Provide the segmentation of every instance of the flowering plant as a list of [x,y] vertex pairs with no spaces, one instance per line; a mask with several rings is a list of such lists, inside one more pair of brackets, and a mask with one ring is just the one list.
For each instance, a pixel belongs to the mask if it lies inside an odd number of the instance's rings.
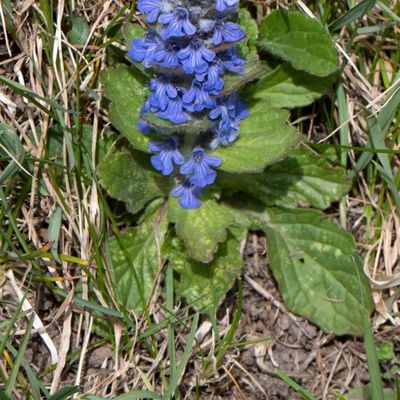
[[323,155],[303,145],[296,148],[301,136],[287,122],[289,109],[308,105],[321,96],[336,79],[337,58],[331,39],[319,22],[299,12],[276,11],[267,16],[258,27],[247,10],[238,8],[238,0],[139,0],[137,6],[148,29],[138,24],[127,24],[121,29],[127,45],[129,65],[124,62],[111,66],[103,75],[105,97],[110,100],[109,119],[127,140],[118,142],[101,162],[99,169],[101,182],[111,196],[126,203],[127,210],[135,216],[136,226],[128,230],[120,237],[109,239],[112,278],[119,290],[117,294],[123,307],[137,312],[145,308],[157,275],[157,265],[167,265],[176,272],[175,290],[178,295],[199,309],[214,312],[240,273],[242,262],[239,246],[249,229],[265,231],[268,242],[268,259],[288,309],[307,317],[329,332],[360,334],[372,305],[367,281],[362,276],[354,240],[350,234],[312,208],[323,210],[347,192],[350,184],[343,169],[336,167]]

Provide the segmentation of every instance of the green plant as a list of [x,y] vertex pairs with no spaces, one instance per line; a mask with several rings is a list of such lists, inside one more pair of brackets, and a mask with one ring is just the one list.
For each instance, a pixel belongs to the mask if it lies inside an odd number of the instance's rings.
[[[364,321],[372,310],[372,302],[367,281],[363,275],[354,240],[349,234],[314,208],[322,210],[341,198],[349,189],[350,181],[342,168],[335,166],[322,154],[318,154],[306,142],[294,149],[300,138],[297,132],[286,123],[289,109],[308,105],[323,94],[335,79],[338,61],[330,38],[318,22],[298,12],[273,12],[260,23],[260,31],[245,9],[240,9],[239,20],[247,38],[237,45],[242,55],[252,59],[247,65],[243,76],[226,73],[221,96],[230,94],[233,86],[249,104],[249,115],[238,123],[240,135],[232,145],[219,147],[209,154],[221,160],[217,180],[205,194],[200,207],[192,209],[182,208],[177,199],[167,194],[175,182],[154,172],[150,167],[148,141],[159,131],[172,133],[187,140],[207,129],[210,122],[206,116],[181,123],[167,122],[149,113],[140,117],[147,126],[154,129],[150,135],[143,136],[135,126],[142,106],[147,96],[146,83],[153,70],[125,64],[116,65],[103,73],[105,95],[110,101],[110,118],[115,127],[126,137],[127,142],[111,150],[98,169],[101,182],[111,196],[125,202],[129,211],[138,216],[138,226],[110,240],[109,248],[113,279],[119,301],[129,310],[145,310],[152,293],[151,289],[160,259],[162,264],[168,262],[177,273],[176,294],[201,311],[213,314],[239,274],[242,266],[239,245],[249,228],[266,232],[269,245],[268,257],[287,307],[294,312],[305,316],[328,332],[362,335]],[[139,46],[143,30],[134,25],[126,25],[124,30],[127,43]]]

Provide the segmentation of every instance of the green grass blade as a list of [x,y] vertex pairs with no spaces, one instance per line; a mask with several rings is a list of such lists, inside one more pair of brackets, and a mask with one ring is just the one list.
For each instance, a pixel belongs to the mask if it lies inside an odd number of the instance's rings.
[[362,18],[368,11],[374,7],[376,0],[363,0],[358,4],[333,22],[329,26],[329,30],[333,32],[338,30],[342,28],[342,27],[351,23],[358,19]]
[[0,83],[3,84],[20,95],[28,100],[34,105],[46,114],[52,118],[55,118],[55,115],[51,111],[35,99],[41,100],[50,105],[55,109],[57,109],[61,112],[71,112],[61,106],[55,101],[45,97],[41,96],[34,92],[17,82],[11,80],[7,78],[0,76]]
[[[173,319],[169,319],[168,324],[167,333],[168,353],[170,369],[170,379],[173,380],[176,374],[176,360],[175,345],[174,324],[172,320]],[[173,314],[174,302],[174,286],[173,269],[170,267],[168,267],[166,273],[166,278],[167,300],[167,309],[170,311],[168,312]]]
[[11,397],[7,396],[1,388],[0,390],[0,400],[12,400]]
[[385,135],[387,131],[388,131],[392,123],[394,117],[399,108],[400,104],[400,71],[398,71],[393,81],[392,88],[388,91],[383,108],[380,111],[377,117],[379,125]]
[[[340,82],[338,85],[336,92],[337,99],[340,128],[340,145],[347,146],[349,145],[349,124],[345,122],[349,120],[349,117],[346,98],[342,83]],[[339,206],[340,218],[341,225],[346,229],[346,199],[347,198],[343,197],[340,202]],[[347,150],[342,149],[340,153],[340,161],[342,166],[346,169],[347,167]]]
[[381,9],[382,9],[383,13],[392,18],[395,23],[400,24],[400,17],[394,12],[385,4],[381,1],[378,1],[378,4]]
[[[380,138],[375,140],[382,140],[385,136],[391,125],[394,117],[400,105],[400,70],[396,75],[392,87],[388,92],[386,101],[384,106],[376,117],[369,117],[372,118],[376,118],[377,123],[373,124],[368,120],[369,126],[378,129],[377,133]],[[373,153],[364,152],[359,158],[351,173],[352,178],[355,176],[361,171],[370,163],[373,158]],[[373,148],[377,154],[398,154],[393,152],[394,151],[389,152],[385,145],[381,146],[374,146],[371,140],[371,136],[375,135],[370,131],[370,137],[366,146],[366,148]]]
[[[159,400],[161,397],[157,393],[149,391],[142,390],[138,390],[140,391],[137,391],[120,395],[114,398],[113,400],[133,400],[148,399],[152,399]],[[90,395],[84,396],[84,400],[105,400],[104,398],[96,396]]]
[[124,394],[116,397],[114,400],[130,400],[149,399],[155,399],[157,400],[161,398],[157,393],[148,391],[134,391],[136,392]]
[[62,218],[62,209],[58,206],[53,213],[49,221],[48,236],[48,241],[53,242],[51,252],[54,258],[57,262],[62,263],[58,255],[58,247],[59,237],[61,232]]
[[199,315],[200,314],[196,313],[192,320],[192,324],[189,336],[182,357],[176,370],[176,375],[175,373],[174,379],[171,379],[170,383],[165,393],[162,398],[162,400],[169,400],[177,388],[181,377],[184,372],[192,350],[194,344],[195,336],[197,330],[199,319]]
[[0,153],[4,153],[10,156],[10,160],[7,166],[1,171],[0,178],[0,185],[6,181],[14,175],[20,168],[27,172],[22,165],[25,155],[25,151],[18,137],[14,131],[11,127],[5,124],[0,124]]
[[231,348],[237,348],[260,343],[265,343],[263,342],[269,341],[273,339],[273,337],[269,336],[265,336],[257,339],[248,340],[246,341],[233,343],[228,346]]
[[[95,303],[85,300],[84,299],[80,297],[75,295],[73,298],[73,302],[81,306],[100,313],[106,315],[108,315],[119,318],[124,318],[124,315],[120,312],[114,309],[108,308],[105,307]],[[57,287],[58,288],[53,288],[53,292],[63,298],[65,298],[69,294],[64,291],[60,289]]]
[[75,386],[70,385],[63,387],[60,389],[54,394],[47,399],[49,400],[64,400],[76,393],[78,393],[80,391],[79,387]]
[[29,321],[28,325],[16,357],[14,363],[13,369],[12,370],[8,381],[5,388],[5,393],[7,396],[11,396],[12,390],[16,382],[17,378],[24,355],[29,341],[30,335],[33,325],[33,320],[34,322],[33,316]]
[[384,394],[380,371],[378,356],[374,340],[372,329],[369,321],[365,321],[364,338],[365,347],[367,356],[367,362],[370,378],[371,383],[371,387],[372,399],[377,400],[384,400]]
[[318,400],[314,396],[297,383],[286,374],[282,371],[278,369],[274,369],[274,374],[289,385],[294,390],[299,394],[303,396],[306,400]]
[[33,372],[30,368],[25,368],[25,365],[23,364],[28,380],[30,384],[30,390],[34,400],[41,400],[40,389],[43,389],[44,385],[40,382],[37,379]]
[[[386,154],[378,153],[377,156],[380,162],[381,167],[377,166],[392,193],[393,198],[395,202],[398,211],[400,214],[400,198],[391,167],[390,162],[389,156]],[[374,148],[381,149],[386,149],[384,134],[378,122],[378,119],[371,115],[368,121],[369,131],[369,139]]]
[[[5,348],[7,344],[10,339],[10,335],[12,330],[15,326],[16,321],[20,318],[21,312],[22,307],[24,299],[19,303],[19,304],[12,317],[10,321],[6,321],[7,330],[2,338],[0,338],[0,355],[2,355]],[[6,378],[1,369],[0,370],[0,378],[4,383],[6,380]]]
[[238,284],[238,300],[237,309],[233,318],[232,323],[226,335],[223,340],[220,348],[216,357],[216,364],[218,368],[218,366],[232,342],[235,333],[241,316],[242,310],[243,296],[242,279],[240,278],[237,280]]

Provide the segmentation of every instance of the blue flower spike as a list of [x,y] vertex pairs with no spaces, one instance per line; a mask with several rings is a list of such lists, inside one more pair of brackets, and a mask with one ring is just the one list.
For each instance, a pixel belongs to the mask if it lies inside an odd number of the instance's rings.
[[[220,146],[231,146],[240,134],[240,121],[248,116],[249,112],[245,102],[234,93],[224,95],[224,73],[230,73],[243,75],[245,62],[237,51],[236,44],[246,36],[234,19],[239,0],[209,0],[202,2],[198,0],[185,1],[179,0],[138,0],[138,9],[145,17],[150,26],[142,39],[133,39],[129,54],[133,61],[142,63],[144,67],[156,71],[149,84],[150,93],[140,112],[140,118],[137,124],[142,133],[162,136],[162,139],[151,141],[148,146],[153,154],[150,159],[152,166],[164,176],[170,176],[179,182],[172,191],[171,195],[179,198],[178,202],[183,209],[199,208],[202,203],[198,198],[202,196],[206,187],[214,183],[217,175],[216,169],[222,165],[222,159],[206,153]],[[155,114],[161,123],[147,124],[146,114]],[[203,128],[205,119],[209,120],[209,129]],[[167,136],[164,132],[168,126],[168,132],[173,132],[173,136]]]

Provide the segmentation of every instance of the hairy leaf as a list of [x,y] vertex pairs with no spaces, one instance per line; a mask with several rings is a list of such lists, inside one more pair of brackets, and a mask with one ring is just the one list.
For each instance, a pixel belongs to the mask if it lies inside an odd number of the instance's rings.
[[90,32],[90,28],[88,22],[84,18],[77,16],[73,16],[71,19],[71,28],[67,35],[69,42],[73,45],[84,45],[89,37]]
[[133,23],[135,24],[128,22],[124,23],[121,29],[122,35],[124,39],[125,45],[128,47],[130,47],[133,40],[136,39],[143,37],[143,36],[146,32],[146,30],[138,23]]
[[199,118],[200,119],[194,118],[186,122],[178,124],[173,123],[167,120],[159,118],[156,114],[152,113],[148,113],[141,116],[140,119],[144,121],[152,128],[156,130],[160,130],[164,133],[192,133],[196,134],[209,129],[216,123],[207,117]]
[[109,117],[114,126],[127,138],[135,149],[145,152],[149,152],[148,146],[149,138],[142,134],[137,126],[137,122],[140,110],[146,100],[148,93],[143,83],[139,80],[128,66],[120,64],[117,68],[106,70],[102,75],[103,80],[105,87],[105,96],[112,101],[109,110]]
[[246,38],[240,42],[237,46],[240,53],[245,59],[249,60],[253,60],[258,58],[256,45],[256,41],[258,37],[258,27],[256,22],[248,10],[244,8],[239,8],[238,22],[246,36]]
[[126,203],[129,211],[135,213],[141,210],[147,203],[156,198],[162,197],[166,192],[169,184],[167,179],[161,176],[152,170],[148,157],[139,152],[124,150],[109,154],[99,165],[99,175],[102,186],[106,189],[111,196]]
[[283,110],[275,109],[270,108],[261,102],[259,102],[250,107],[250,115],[239,123],[240,134],[233,146],[221,147],[211,154],[222,159],[221,170],[234,173],[259,172],[263,170],[267,165],[277,161],[285,156],[289,150],[295,146],[299,141],[299,137],[295,130],[285,123],[288,116],[287,112]]
[[116,298],[128,309],[140,313],[143,309],[143,300],[146,305],[150,298],[158,270],[160,267],[159,263],[161,256],[160,249],[167,233],[168,223],[166,216],[165,209],[161,208],[159,212],[152,215],[138,226],[125,232],[121,236],[121,241],[116,237],[111,238],[108,242],[109,251],[111,263],[111,271]]
[[279,285],[280,291],[287,307],[293,312],[306,317],[328,332],[332,332],[338,335],[352,334],[363,335],[364,322],[369,316],[373,308],[373,304],[368,282],[363,273],[362,263],[356,252],[355,241],[351,235],[319,212],[311,210],[294,210],[269,208],[267,212],[259,215],[259,227],[266,231],[268,242],[268,255],[274,275]]
[[285,60],[292,64],[294,68],[305,71],[313,75],[320,76],[326,76],[331,74],[337,70],[338,62],[338,58],[330,37],[319,22],[299,12],[289,12],[282,10],[271,12],[261,23],[258,42],[260,47]]
[[168,214],[169,220],[175,224],[176,233],[179,238],[183,240],[189,256],[198,261],[204,263],[210,262],[218,248],[218,244],[225,241],[227,237],[227,233],[226,228],[235,221],[234,216],[223,206],[210,199],[206,199],[200,208],[194,209],[183,209],[178,203],[176,198],[170,197],[169,201]]
[[294,69],[288,63],[283,63],[255,83],[246,87],[245,95],[255,100],[266,101],[272,107],[292,108],[301,107],[311,104],[327,92],[329,86],[333,83],[336,78],[336,74],[331,75],[323,78],[316,77],[305,72]]
[[244,85],[258,78],[264,74],[265,70],[263,66],[257,61],[249,61],[244,67],[244,75],[241,75],[233,73],[226,73],[224,76],[224,87],[222,93],[217,97],[226,96],[240,89]]
[[180,272],[180,278],[176,290],[178,295],[184,298],[188,304],[192,304],[197,309],[204,312],[216,310],[227,292],[231,289],[242,268],[243,262],[239,249],[240,244],[235,238],[229,238],[225,243],[221,245],[212,262],[208,265],[189,259],[184,256],[184,249],[182,244],[176,246],[175,250],[171,256],[170,264],[176,271]]
[[313,207],[321,209],[329,208],[331,202],[339,200],[350,188],[351,181],[342,167],[333,167],[322,157],[314,154],[306,148],[297,148],[290,152],[287,158],[269,167],[262,174],[219,174],[218,181],[221,187],[229,189],[233,192],[244,192],[270,206],[275,205],[291,208],[296,207]]

